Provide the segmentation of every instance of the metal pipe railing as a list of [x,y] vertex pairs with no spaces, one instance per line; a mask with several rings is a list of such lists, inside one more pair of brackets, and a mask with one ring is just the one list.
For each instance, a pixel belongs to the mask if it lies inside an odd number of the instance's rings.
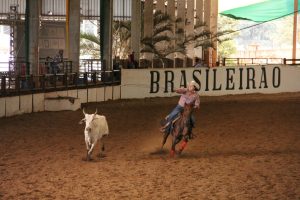
[[120,70],[111,70],[109,71],[101,71],[78,73],[66,73],[54,74],[32,75],[20,75],[14,76],[4,75],[0,76],[1,87],[0,90],[0,96],[17,95],[30,92],[41,92],[59,90],[64,90],[78,88],[84,88],[105,85],[120,84]]

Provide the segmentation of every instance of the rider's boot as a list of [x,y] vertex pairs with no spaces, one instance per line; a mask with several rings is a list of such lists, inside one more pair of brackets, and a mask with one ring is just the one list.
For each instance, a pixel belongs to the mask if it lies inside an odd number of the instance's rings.
[[168,127],[170,122],[167,123],[163,126],[160,128],[160,132],[164,133],[165,132],[166,132],[167,127]]

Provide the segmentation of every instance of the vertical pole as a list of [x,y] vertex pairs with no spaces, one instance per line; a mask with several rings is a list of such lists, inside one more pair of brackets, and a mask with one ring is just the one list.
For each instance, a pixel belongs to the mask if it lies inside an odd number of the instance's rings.
[[[177,1],[177,19],[181,19],[181,21],[177,23],[176,32],[180,31],[177,35],[178,39],[176,40],[177,44],[181,44],[183,43],[185,39],[185,35],[186,31],[185,31],[186,13],[186,9],[185,4],[186,6],[186,0],[180,0],[182,1]],[[186,67],[186,61],[185,63],[186,58],[187,57],[180,54],[179,54],[175,57],[182,59],[184,65],[179,67]]]
[[132,9],[131,28],[131,47],[132,49],[135,53],[135,58],[139,63],[140,55],[140,49],[141,31],[141,0],[132,0]]
[[[194,10],[195,4],[194,0],[187,0],[187,4],[186,19],[185,29],[186,31],[186,37],[194,37]],[[192,63],[188,63],[187,61],[187,64],[192,64],[193,66],[193,59],[195,55],[194,48],[194,44],[189,44],[187,47],[187,58],[192,59]],[[189,67],[193,67],[191,66],[186,66]]]
[[101,8],[100,13],[101,18],[102,18],[100,22],[101,28],[100,30],[101,34],[100,42],[102,53],[101,51],[102,59],[102,65],[105,69],[106,70],[111,70],[112,68],[112,32],[113,12],[113,0],[101,0],[101,5],[100,3]]
[[66,12],[66,47],[68,48],[64,49],[67,51],[68,59],[72,61],[72,66],[74,71],[78,72],[79,70],[79,66],[80,46],[80,1],[75,1],[67,0],[66,7],[67,5]]
[[64,51],[69,53],[69,22],[70,20],[69,9],[70,11],[69,6],[70,5],[69,2],[70,4],[69,0],[66,0],[66,48],[65,50],[67,51]]
[[[153,0],[146,0],[144,4],[144,11],[143,15],[144,23],[144,33],[143,37],[147,37],[152,38],[153,36]],[[147,60],[151,61],[152,64],[153,62],[153,54],[151,53],[143,53],[143,57]],[[153,67],[153,64],[152,65]]]
[[100,35],[99,33],[100,37],[100,53],[101,65],[103,68],[103,56],[104,58],[103,52],[104,34],[104,30],[105,14],[106,0],[100,0]]
[[25,19],[25,53],[26,69],[26,75],[29,75],[30,71],[29,60],[29,7],[30,1],[28,0],[26,0],[26,4]]
[[[167,13],[170,17],[172,21],[172,34],[168,33],[170,37],[174,37],[175,35],[175,0],[168,0],[167,9]],[[173,67],[175,67],[175,62],[174,57],[175,53],[173,53],[169,56],[168,56],[171,60],[172,58],[173,63]],[[172,44],[171,47],[173,51],[175,48],[175,40],[174,40],[170,43]]]
[[294,0],[294,19],[293,34],[293,46],[292,59],[293,59],[292,63],[295,64],[296,62],[295,60],[296,58],[297,41],[297,21],[298,5],[298,0]]
[[157,0],[156,5],[156,10],[158,11],[159,10],[163,13],[165,13],[165,0]]

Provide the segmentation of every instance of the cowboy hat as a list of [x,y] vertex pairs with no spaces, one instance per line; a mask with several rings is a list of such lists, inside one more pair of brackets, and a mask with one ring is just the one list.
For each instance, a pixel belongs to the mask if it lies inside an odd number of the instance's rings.
[[198,90],[197,85],[196,87],[197,83],[193,80],[189,82],[188,85],[188,86],[192,86],[190,85],[194,86],[195,90]]

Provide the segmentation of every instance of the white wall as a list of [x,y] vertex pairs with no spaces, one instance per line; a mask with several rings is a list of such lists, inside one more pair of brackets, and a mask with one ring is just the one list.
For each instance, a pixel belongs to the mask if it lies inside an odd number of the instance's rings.
[[236,94],[261,93],[300,92],[300,66],[285,66],[277,65],[269,66],[255,66],[233,67],[203,68],[194,68],[150,69],[142,69],[138,70],[132,69],[122,69],[121,97],[123,99],[153,97],[167,97],[176,95],[173,91],[177,88],[184,87],[186,82],[193,80],[195,80],[200,90],[200,95],[209,96]]
[[[80,89],[42,93],[9,97],[4,97],[0,98],[0,117],[5,117],[26,113],[46,111],[76,110],[80,108],[81,103],[95,102],[99,102],[104,101],[111,99],[120,99],[120,86],[108,86],[106,87],[94,88],[84,89]],[[54,99],[57,97],[71,97],[75,98],[73,103],[67,99],[58,98]]]
[[[120,86],[112,86],[84,89],[78,89],[45,93],[8,97],[4,97],[0,98],[0,117],[11,116],[24,113],[37,112],[48,110],[56,111],[63,110],[75,110],[80,108],[81,103],[108,101],[109,100],[154,97],[168,97],[178,95],[171,91],[184,85],[189,81],[194,80],[197,82],[200,89],[200,95],[221,95],[236,94],[259,93],[300,92],[300,66],[283,66],[277,65],[271,66],[267,66],[222,67],[207,69],[209,68],[182,68],[160,69],[122,69],[122,82]],[[76,98],[74,105],[67,100],[57,101],[48,99],[58,97],[72,97]],[[156,76],[152,76],[152,83],[151,80],[151,74]]]
[[15,96],[13,97],[8,97],[4,100],[6,100],[6,116],[11,116],[20,114],[19,107],[19,96]]
[[22,113],[31,113],[32,111],[33,98],[32,95],[24,95],[20,96],[20,109]]
[[5,111],[6,107],[6,102],[5,98],[0,98],[0,117],[2,117],[6,116],[6,109]]

